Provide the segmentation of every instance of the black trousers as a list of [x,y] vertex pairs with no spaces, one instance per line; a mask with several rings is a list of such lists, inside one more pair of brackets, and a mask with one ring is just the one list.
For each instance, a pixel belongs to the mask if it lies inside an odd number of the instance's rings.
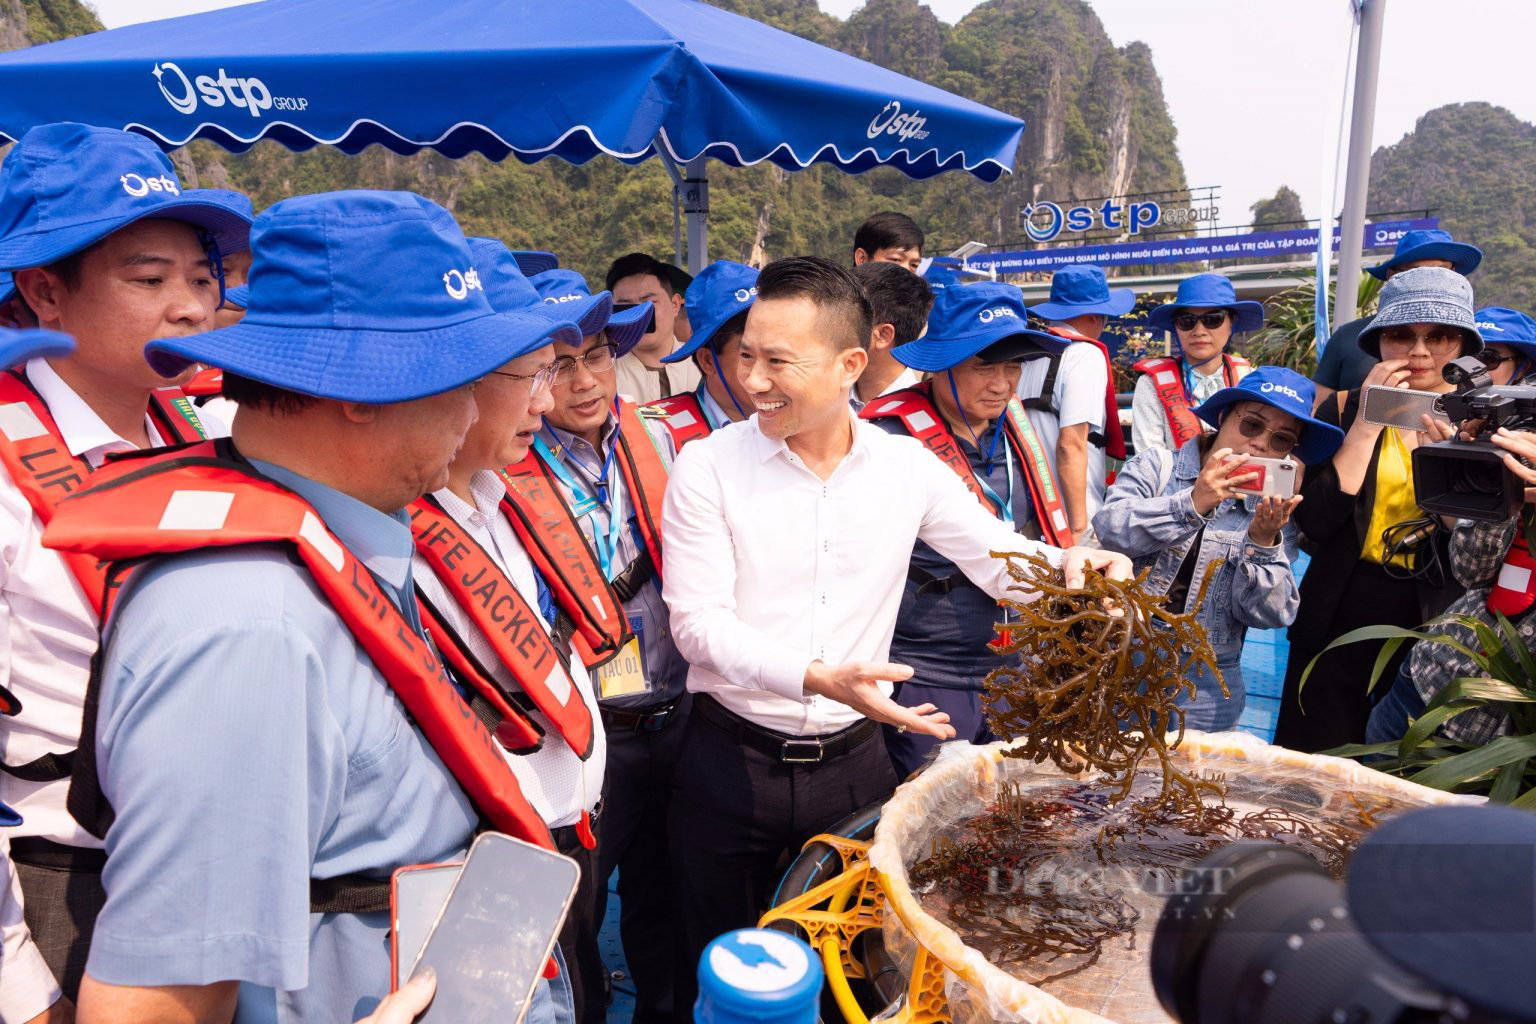
[[576,826],[568,826],[552,830],[552,836],[559,851],[575,860],[580,869],[578,885],[568,914],[558,938],[558,944],[565,959],[568,978],[572,991],[577,1024],[602,1024],[606,1017],[605,973],[598,944],[601,917],[596,914],[598,892],[606,884],[598,874],[597,849],[588,850],[582,845]]
[[38,948],[67,998],[76,1000],[83,977],[96,920],[107,899],[100,875],[105,856],[94,850],[77,850],[26,837],[12,841],[12,857],[23,892],[25,921]]
[[608,749],[604,785],[602,829],[599,846],[599,889],[596,899],[596,918],[600,925],[606,913],[609,879],[617,868],[620,905],[620,937],[636,991],[635,1024],[656,1024],[670,1019],[673,1011],[673,975],[678,928],[676,899],[670,888],[672,867],[667,828],[668,798],[678,761],[692,697],[686,694],[661,728],[652,730],[616,725],[606,726]]
[[[1422,624],[1422,613],[1415,582],[1390,578],[1378,564],[1360,562],[1344,582],[1343,593],[1331,623],[1319,635],[1297,636],[1293,629],[1274,743],[1306,754],[1365,741],[1366,726],[1374,702],[1387,695],[1412,645],[1404,645],[1388,663],[1374,691],[1368,691],[1372,670],[1383,645],[1381,640],[1344,645],[1322,656],[1301,688],[1301,677],[1313,659],[1338,637],[1367,625],[1392,625],[1411,628]],[[1307,600],[1307,587],[1302,586],[1302,601]]]
[[682,909],[684,950],[679,962],[674,1020],[689,1023],[697,991],[697,965],[707,942],[732,929],[754,926],[771,901],[779,882],[777,867],[786,853],[797,853],[805,842],[855,811],[889,797],[898,782],[879,728],[843,755],[814,764],[786,764],[759,749],[745,745],[696,714],[689,721],[678,766],[669,818],[674,864],[675,900]]

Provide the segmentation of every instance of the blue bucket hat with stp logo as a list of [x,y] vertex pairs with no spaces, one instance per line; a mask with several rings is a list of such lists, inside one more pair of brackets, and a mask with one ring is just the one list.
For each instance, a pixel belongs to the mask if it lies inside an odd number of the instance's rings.
[[652,303],[646,301],[620,313],[613,313],[612,293],[607,290],[592,294],[584,277],[575,270],[557,269],[534,275],[529,279],[545,303],[555,307],[562,319],[573,321],[580,327],[584,339],[607,328],[610,341],[616,346],[618,356],[626,355],[643,338],[651,321]]
[[497,312],[491,305],[463,234],[448,211],[421,196],[404,192],[345,191],[293,198],[277,203],[256,218],[247,315],[238,325],[197,335],[151,341],[144,350],[152,368],[170,377],[195,361],[294,392],[318,398],[374,404],[400,403],[438,394],[478,379],[511,359],[539,346],[551,331],[549,318],[529,312]]
[[1312,414],[1315,391],[1313,382],[1292,370],[1276,366],[1258,366],[1246,375],[1238,385],[1219,390],[1193,411],[1202,420],[1214,427],[1219,427],[1225,408],[1237,402],[1262,402],[1296,418],[1301,425],[1298,443],[1293,454],[1303,463],[1312,464],[1325,461],[1335,453],[1343,442],[1344,434],[1339,428],[1315,418]]
[[758,271],[739,263],[721,260],[706,267],[693,279],[686,292],[685,305],[693,332],[688,342],[663,359],[662,363],[675,363],[683,361],[712,340],[714,336],[730,319],[750,309],[756,300]]
[[1529,360],[1536,360],[1536,321],[1526,314],[1517,310],[1500,307],[1489,307],[1474,312],[1474,322],[1486,345],[1500,344],[1512,348]]
[[[75,350],[75,341],[68,335],[48,330],[0,328],[0,371],[23,364],[34,358],[67,355]],[[0,421],[0,430],[5,425]]]
[[170,161],[150,140],[137,134],[73,123],[60,123],[38,126],[25,133],[0,167],[0,270],[17,270],[46,266],[83,250],[124,227],[149,217],[182,221],[204,231],[221,256],[247,249],[251,224],[248,202],[238,203],[213,190],[183,190]]
[[928,331],[922,338],[891,348],[892,357],[914,370],[935,373],[950,369],[979,353],[988,363],[1065,351],[1069,341],[1029,326],[1022,294],[1015,285],[993,282],[968,284],[955,284],[935,291],[934,304],[928,320]]
[[1452,270],[1464,276],[1471,274],[1479,265],[1483,257],[1482,251],[1473,245],[1456,242],[1447,231],[1427,229],[1407,231],[1398,239],[1393,255],[1386,261],[1376,266],[1367,268],[1367,272],[1382,280],[1389,279],[1392,271],[1407,264],[1429,260],[1450,262]]
[[550,334],[545,340],[579,347],[583,339],[580,326],[568,318],[558,306],[545,303],[537,290],[525,274],[519,255],[494,238],[472,237],[469,241],[474,263],[493,309],[499,312],[525,311],[544,317],[550,322]]

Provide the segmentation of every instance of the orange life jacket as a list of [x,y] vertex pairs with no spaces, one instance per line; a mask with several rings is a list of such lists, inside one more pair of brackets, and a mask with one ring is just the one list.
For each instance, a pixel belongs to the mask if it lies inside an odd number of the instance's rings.
[[[589,758],[595,746],[595,730],[589,709],[538,615],[487,551],[429,495],[412,504],[409,509],[416,548],[452,597],[479,630],[526,695],[582,760]],[[460,637],[438,638],[438,630],[452,632],[433,608],[429,629],[441,650],[460,649]],[[510,705],[526,699],[516,692],[499,693]],[[495,683],[493,674],[480,670],[475,673]]]
[[[1202,433],[1203,427],[1191,409],[1191,398],[1185,391],[1182,361],[1169,357],[1154,357],[1137,362],[1133,367],[1136,372],[1150,375],[1170,428],[1175,450]],[[1223,353],[1224,387],[1235,386],[1252,367],[1248,361],[1238,356]]]
[[[0,461],[45,528],[52,520],[57,503],[83,487],[93,471],[87,462],[72,455],[47,406],[19,368],[0,374]],[[191,404],[179,388],[163,388],[151,392],[148,414],[167,445],[206,439],[206,435]],[[83,554],[64,553],[64,559],[94,609],[101,611],[105,576],[96,559]]]
[[[60,504],[44,535],[46,546],[92,556],[111,563],[205,548],[277,543],[289,546],[482,816],[499,830],[554,850],[548,828],[525,798],[494,737],[452,683],[432,645],[416,633],[361,562],[331,533],[311,506],[299,496],[234,458],[226,441],[208,443],[104,466],[87,490]],[[98,788],[94,763],[95,693],[87,696],[80,767],[71,786],[69,809],[93,835],[104,836],[113,814]],[[109,610],[115,591],[109,588]]]
[[[968,459],[932,401],[930,382],[924,382],[872,401],[860,413],[861,418],[872,420],[888,417],[898,417],[910,435],[916,438],[950,467],[989,510],[993,509]],[[1047,543],[1063,548],[1072,547],[1073,539],[1059,490],[1051,473],[1044,449],[1018,400],[1010,399],[1003,418],[1005,438],[1022,466],[1035,515]],[[1011,517],[1010,509],[1003,513]]]
[[672,437],[675,450],[679,451],[689,442],[709,435],[713,430],[695,392],[688,392],[646,403],[642,408],[642,416],[648,411],[655,411],[655,419],[661,423]]
[[1487,599],[1487,606],[1490,611],[1512,619],[1525,614],[1536,602],[1536,561],[1529,548],[1523,516],[1521,527],[1517,529]]
[[223,376],[223,371],[217,368],[205,367],[194,375],[184,386],[183,390],[190,397],[198,398],[216,396],[222,394]]

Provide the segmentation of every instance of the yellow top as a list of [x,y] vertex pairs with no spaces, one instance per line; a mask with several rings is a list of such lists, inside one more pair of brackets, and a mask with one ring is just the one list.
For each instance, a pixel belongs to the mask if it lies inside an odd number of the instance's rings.
[[[1384,531],[1398,524],[1423,516],[1416,503],[1411,466],[1411,450],[1397,428],[1386,428],[1383,432],[1381,449],[1376,468],[1374,501],[1361,556],[1364,560],[1378,564],[1387,564],[1382,536]],[[1411,554],[1395,555],[1390,564],[1395,567],[1410,568]]]

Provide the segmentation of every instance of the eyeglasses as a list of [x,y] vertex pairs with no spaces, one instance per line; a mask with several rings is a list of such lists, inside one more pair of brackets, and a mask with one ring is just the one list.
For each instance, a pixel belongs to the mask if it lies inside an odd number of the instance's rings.
[[574,372],[578,361],[582,363],[589,372],[595,375],[613,371],[618,346],[610,343],[605,345],[598,346],[577,357],[566,356],[555,360],[551,365],[554,369],[552,380],[557,383],[569,379]]
[[1464,338],[1463,332],[1459,329],[1439,326],[1431,326],[1421,331],[1409,326],[1385,328],[1379,341],[1382,346],[1391,346],[1410,352],[1421,340],[1430,353],[1439,355],[1461,346]]
[[559,373],[559,360],[555,360],[540,367],[533,374],[525,375],[499,370],[492,370],[491,374],[509,378],[516,382],[529,382],[531,397],[549,393]]
[[1228,315],[1227,310],[1216,310],[1203,313],[1180,313],[1174,316],[1175,327],[1182,331],[1191,331],[1199,324],[1211,330],[1218,328],[1226,322]]
[[1269,448],[1277,454],[1287,454],[1298,444],[1300,439],[1296,433],[1288,430],[1277,430],[1270,428],[1267,422],[1257,415],[1245,414],[1239,417],[1237,426],[1242,436],[1247,439],[1255,439],[1267,434]]

